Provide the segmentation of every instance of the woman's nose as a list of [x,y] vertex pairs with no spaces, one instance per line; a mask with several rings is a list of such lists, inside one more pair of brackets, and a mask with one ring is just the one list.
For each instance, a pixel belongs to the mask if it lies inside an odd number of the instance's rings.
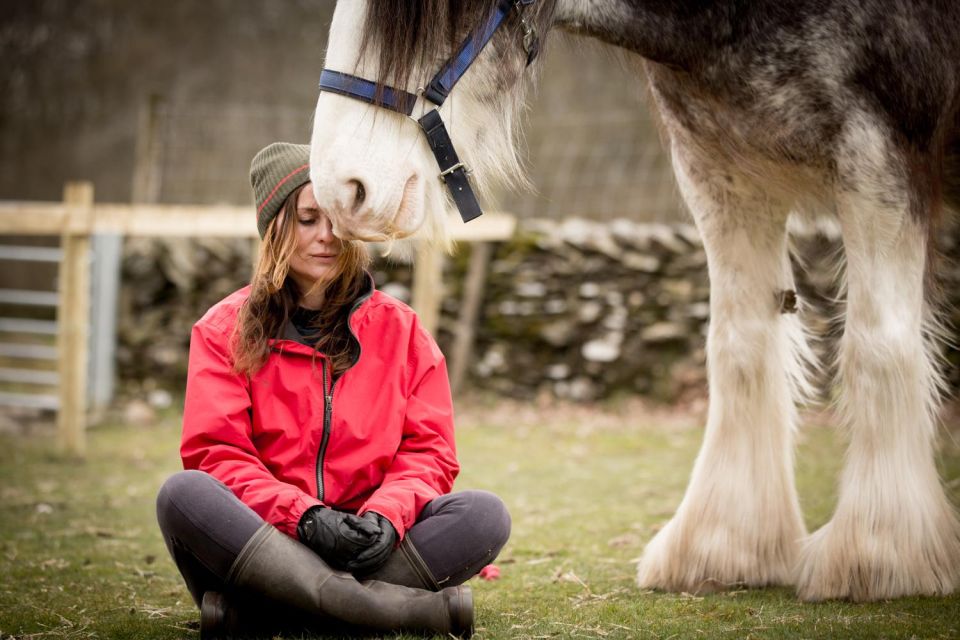
[[332,222],[329,217],[325,215],[321,215],[318,221],[318,240],[324,243],[332,243],[335,239],[333,232]]

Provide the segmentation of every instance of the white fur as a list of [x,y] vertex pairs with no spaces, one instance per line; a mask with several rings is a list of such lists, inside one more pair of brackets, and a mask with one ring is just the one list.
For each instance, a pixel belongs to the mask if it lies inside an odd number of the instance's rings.
[[856,600],[875,600],[910,595],[945,595],[960,586],[960,526],[941,486],[933,460],[936,421],[938,374],[934,357],[924,337],[925,308],[924,299],[925,232],[910,216],[902,168],[889,160],[896,157],[879,126],[865,118],[850,119],[837,165],[845,186],[837,190],[837,204],[847,257],[847,313],[839,360],[843,394],[839,409],[851,439],[834,518],[807,541],[798,576],[798,592],[805,599],[848,598]]
[[673,519],[650,542],[638,567],[639,586],[697,593],[736,584],[755,586],[789,583],[805,531],[793,478],[793,441],[796,419],[793,399],[808,391],[802,362],[810,357],[797,316],[780,314],[777,292],[794,288],[786,241],[786,205],[770,199],[739,177],[721,189],[709,186],[718,182],[708,166],[692,159],[682,148],[674,147],[674,165],[681,191],[693,211],[705,245],[711,280],[711,319],[708,343],[710,406],[705,438],[685,495]]
[[[424,224],[427,211],[438,204],[426,190],[423,154],[430,154],[425,144],[419,144],[417,123],[408,118],[340,95],[324,92],[319,95],[311,141],[311,181],[319,206],[330,215],[337,236],[380,241],[409,236]],[[369,59],[358,61],[360,34],[365,7],[363,2],[338,3],[331,27],[326,66],[332,70],[362,75],[371,73]],[[358,210],[353,209],[355,190],[354,181],[362,183],[366,191],[366,200]],[[402,204],[408,212],[397,220]],[[443,235],[435,229],[433,235]]]
[[[399,239],[415,234],[420,239],[448,247],[447,220],[456,210],[440,178],[438,165],[415,119],[435,106],[419,98],[412,119],[344,96],[322,92],[318,98],[311,144],[311,178],[319,205],[331,215],[337,235],[378,241]],[[472,183],[484,195],[494,183],[525,183],[513,137],[523,100],[522,88],[496,96],[493,105],[481,102],[497,71],[488,61],[492,54],[489,47],[463,77],[439,111],[460,158],[472,170]],[[377,77],[370,56],[358,61],[360,33],[367,0],[338,2],[330,31],[326,68],[369,78]],[[438,61],[436,69],[417,69],[407,90],[413,94],[441,67]],[[351,180],[364,183],[368,199],[358,211],[351,210],[353,190]]]

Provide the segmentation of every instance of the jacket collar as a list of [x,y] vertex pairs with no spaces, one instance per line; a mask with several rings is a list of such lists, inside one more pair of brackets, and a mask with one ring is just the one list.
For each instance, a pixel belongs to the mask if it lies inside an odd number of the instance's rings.
[[[312,345],[308,344],[302,335],[296,328],[292,321],[288,319],[284,326],[281,339],[270,339],[268,343],[272,349],[283,351],[289,351],[312,356],[315,352]],[[372,296],[375,291],[375,282],[373,276],[366,271],[367,285],[353,303],[348,315],[348,323],[351,333],[356,341],[356,323],[363,314],[365,304]]]

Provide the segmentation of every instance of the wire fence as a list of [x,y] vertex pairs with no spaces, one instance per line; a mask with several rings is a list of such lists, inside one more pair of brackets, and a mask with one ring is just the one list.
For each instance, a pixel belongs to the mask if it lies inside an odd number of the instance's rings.
[[312,109],[297,109],[277,104],[206,103],[183,105],[160,105],[157,109],[159,142],[156,161],[160,187],[157,200],[167,203],[227,203],[242,204],[252,202],[249,180],[250,161],[258,150],[277,139],[304,144],[309,139]]

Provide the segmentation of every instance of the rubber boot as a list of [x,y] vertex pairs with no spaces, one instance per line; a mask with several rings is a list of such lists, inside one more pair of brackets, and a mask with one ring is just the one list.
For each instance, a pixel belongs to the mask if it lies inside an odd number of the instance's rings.
[[[234,634],[235,630],[242,628],[236,617],[241,607],[235,606],[230,606],[222,593],[210,591],[206,591],[203,595],[200,610],[200,640],[230,640]],[[248,637],[257,637],[252,632]]]
[[439,591],[440,587],[432,573],[409,538],[405,537],[395,551],[390,555],[385,564],[372,573],[357,577],[362,580],[376,580],[389,583],[434,591]]
[[[234,595],[206,591],[202,601],[200,632],[201,640],[232,640],[242,638],[271,638],[277,634],[296,636],[320,632],[333,633],[330,621],[324,621],[320,630],[315,624],[312,630],[306,620],[290,611],[268,606],[261,602],[241,601]],[[373,580],[433,591],[440,591],[439,585],[432,574],[408,536],[391,555],[383,566],[373,573],[354,576],[361,581]]]
[[[404,630],[469,638],[473,632],[473,603],[470,588],[465,586],[451,587],[435,592],[372,580],[361,582],[348,573],[332,569],[310,549],[276,530],[272,525],[264,524],[247,543],[233,564],[226,582],[241,593],[256,594],[299,613],[315,630],[326,619],[338,626],[336,621],[359,627],[380,631]],[[229,613],[219,617],[229,622]]]
[[230,599],[223,593],[208,591],[203,596],[200,611],[200,640],[232,640],[236,638],[253,638],[268,637],[272,635],[273,631],[259,628],[274,617],[265,611],[259,611],[254,615],[250,614],[251,609],[235,599]]
[[318,620],[260,597],[250,597],[236,592],[226,593],[208,591],[203,594],[200,612],[200,640],[244,640],[261,639],[268,640],[278,635],[296,637],[322,635],[351,635],[348,627],[331,619]]
[[250,640],[256,638],[270,639],[277,635],[293,636],[314,635],[323,632],[333,632],[330,621],[325,621],[321,626],[305,618],[299,613],[260,598],[255,599],[236,593],[225,593],[206,591],[203,596],[200,611],[200,640]]

